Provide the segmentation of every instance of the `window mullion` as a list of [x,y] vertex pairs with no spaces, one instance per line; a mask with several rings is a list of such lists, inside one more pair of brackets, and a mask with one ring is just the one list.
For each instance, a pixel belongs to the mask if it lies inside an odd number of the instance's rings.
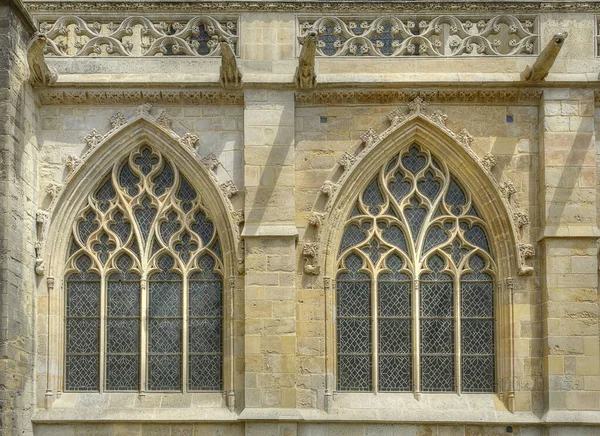
[[140,351],[140,376],[139,383],[140,395],[145,395],[147,388],[148,340],[148,312],[149,308],[148,303],[148,290],[146,273],[144,272],[141,281],[141,307],[140,338],[141,342]]
[[106,274],[102,274],[101,278],[100,299],[100,313],[99,352],[99,392],[103,393],[105,389],[106,373],[106,350],[107,352],[106,343],[107,307],[107,300],[106,296],[107,288],[106,281],[107,283],[107,278]]
[[454,277],[454,312],[455,334],[454,340],[455,346],[455,369],[456,391],[458,395],[461,395],[461,388],[462,384],[461,377],[461,326],[461,303],[460,280],[458,271]]
[[188,347],[189,343],[188,338],[188,293],[188,283],[189,277],[182,273],[183,282],[182,293],[183,291],[182,300],[182,367],[182,392],[187,392],[188,388]]
[[412,339],[413,363],[413,389],[415,397],[418,401],[421,397],[420,382],[420,280],[415,278],[413,281],[413,288],[412,293],[413,297],[412,306],[412,328],[413,332]]
[[378,330],[378,303],[378,289],[376,277],[374,273],[371,278],[371,335],[373,363],[372,366],[372,380],[373,392],[377,395],[379,388],[379,353]]

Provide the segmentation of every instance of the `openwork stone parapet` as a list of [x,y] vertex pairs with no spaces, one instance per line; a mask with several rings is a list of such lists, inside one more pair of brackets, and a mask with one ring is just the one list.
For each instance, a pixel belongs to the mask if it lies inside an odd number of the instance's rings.
[[97,16],[88,19],[68,14],[53,21],[41,21],[40,30],[47,40],[45,54],[49,56],[71,57],[104,56],[189,56],[198,57],[219,56],[221,52],[220,39],[228,40],[236,51],[238,37],[237,35],[238,27],[237,18],[217,18],[203,15],[190,17],[184,20],[164,20],[151,19],[141,16],[131,16],[115,21],[109,21]]
[[395,57],[400,56],[441,57],[450,57],[475,55],[482,56],[498,56],[531,55],[538,53],[538,19],[536,15],[525,16],[503,15],[490,16],[478,15],[413,15],[369,17],[371,16],[359,16],[350,18],[342,16],[308,17],[301,17],[297,20],[301,37],[309,30],[314,29],[318,32],[317,55],[330,57],[359,56]]
[[[305,14],[311,12],[322,13],[324,2],[316,1],[311,2],[301,1],[262,2],[248,1],[198,2],[118,2],[114,1],[94,2],[57,2],[42,1],[38,2],[27,2],[27,9],[34,13],[55,13],[98,12],[157,13],[172,13],[175,9],[180,13],[248,12],[297,12]],[[509,2],[444,2],[425,1],[421,2],[402,2],[402,11],[406,14],[412,13],[443,12],[451,11],[455,13],[461,12],[472,13],[478,12],[487,13],[493,12],[518,11],[524,13],[553,12],[600,12],[600,2],[549,2],[539,1],[519,2],[515,1]],[[398,2],[367,2],[326,2],[328,13],[398,13]]]
[[511,104],[516,105],[537,105],[542,93],[540,89],[532,88],[523,89],[467,89],[459,90],[455,89],[423,90],[400,89],[376,90],[361,89],[347,91],[326,90],[313,92],[296,92],[296,106],[304,106],[336,105],[357,104],[391,104],[412,102],[417,96],[431,103],[461,103],[495,105]]
[[40,96],[42,104],[53,105],[66,104],[73,105],[80,104],[84,105],[111,104],[139,104],[145,102],[162,105],[188,103],[208,105],[212,104],[227,105],[243,105],[243,93],[239,91],[182,90],[131,90],[125,89],[89,90],[53,89],[40,91]]

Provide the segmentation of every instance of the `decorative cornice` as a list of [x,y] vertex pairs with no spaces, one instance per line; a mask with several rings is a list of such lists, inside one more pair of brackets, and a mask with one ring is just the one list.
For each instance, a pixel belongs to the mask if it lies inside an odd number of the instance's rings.
[[385,12],[389,13],[401,11],[403,13],[450,12],[454,13],[499,12],[524,13],[545,12],[600,12],[600,2],[558,2],[540,1],[520,2],[516,1],[504,2],[500,1],[492,2],[481,1],[477,2],[458,1],[450,2],[443,1],[417,2],[408,2],[399,0],[382,2],[356,1],[334,1],[330,2],[318,1],[233,1],[211,2],[162,2],[158,1],[148,2],[140,1],[136,2],[110,1],[97,2],[43,1],[26,1],[26,7],[32,14],[53,13],[106,13],[111,12],[132,13],[180,13],[194,13],[209,12],[214,13],[265,12],[328,13],[368,13]]
[[[416,98],[420,98],[430,103],[445,103],[496,104],[501,105],[508,104],[537,105],[542,93],[542,89],[530,88],[523,88],[519,89],[458,89],[420,90],[415,89],[357,90],[326,90],[310,92],[296,92],[296,106],[305,106],[363,104],[392,104],[413,102]],[[392,125],[401,122],[404,114],[397,112],[393,112],[389,115]],[[441,113],[436,115],[441,117]]]
[[[208,105],[212,104],[227,105],[243,105],[243,92],[239,91],[179,90],[143,90],[117,89],[106,89],[85,90],[79,89],[48,89],[40,91],[39,95],[42,103],[48,105],[59,105],[63,104],[74,105],[125,104],[140,104],[144,102],[163,105],[184,103]],[[113,125],[123,121],[122,119],[115,119]]]

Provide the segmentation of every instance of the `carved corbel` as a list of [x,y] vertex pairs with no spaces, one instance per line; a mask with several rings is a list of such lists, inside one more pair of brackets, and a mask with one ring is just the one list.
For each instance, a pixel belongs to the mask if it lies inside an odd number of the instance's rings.
[[518,273],[519,276],[531,275],[533,272],[533,267],[526,265],[526,259],[533,257],[535,254],[535,250],[533,246],[534,245],[521,243],[520,242],[519,247],[520,265]]
[[315,58],[316,55],[317,39],[318,32],[314,29],[309,29],[304,36],[297,38],[302,47],[299,58],[299,65],[296,70],[295,79],[296,85],[301,89],[313,89],[316,85]]
[[521,73],[521,80],[531,82],[543,81],[547,76],[554,63],[556,58],[560,51],[565,41],[568,36],[568,32],[559,32],[553,36],[536,60],[533,65],[529,66]]
[[40,32],[36,32],[28,43],[27,52],[27,59],[30,73],[29,80],[32,86],[49,86],[53,84],[57,81],[58,75],[56,69],[48,66],[45,61],[44,56],[44,51],[46,47],[47,41],[46,35]]
[[237,64],[237,60],[231,44],[230,40],[224,37],[220,37],[221,58],[220,81],[221,86],[225,88],[237,88],[241,86],[242,82],[242,74]]
[[320,271],[320,266],[317,265],[317,263],[319,244],[316,242],[308,242],[304,244],[303,248],[304,262],[305,260],[304,271],[305,273],[311,275],[319,275]]

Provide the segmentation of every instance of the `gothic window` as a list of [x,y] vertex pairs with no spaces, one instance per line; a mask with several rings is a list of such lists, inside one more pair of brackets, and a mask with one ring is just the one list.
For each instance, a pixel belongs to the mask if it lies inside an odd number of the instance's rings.
[[148,146],[142,146],[113,167],[112,171],[88,198],[73,227],[71,245],[66,268],[66,346],[65,387],[67,391],[217,391],[222,389],[222,318],[223,266],[220,243],[215,227],[202,206],[200,195],[187,179],[162,155]]
[[490,392],[495,391],[494,273],[495,266],[488,240],[487,225],[476,210],[476,199],[464,189],[445,164],[417,145],[413,145],[386,164],[357,198],[344,229],[340,245],[338,273],[336,278],[337,384],[338,391]]

